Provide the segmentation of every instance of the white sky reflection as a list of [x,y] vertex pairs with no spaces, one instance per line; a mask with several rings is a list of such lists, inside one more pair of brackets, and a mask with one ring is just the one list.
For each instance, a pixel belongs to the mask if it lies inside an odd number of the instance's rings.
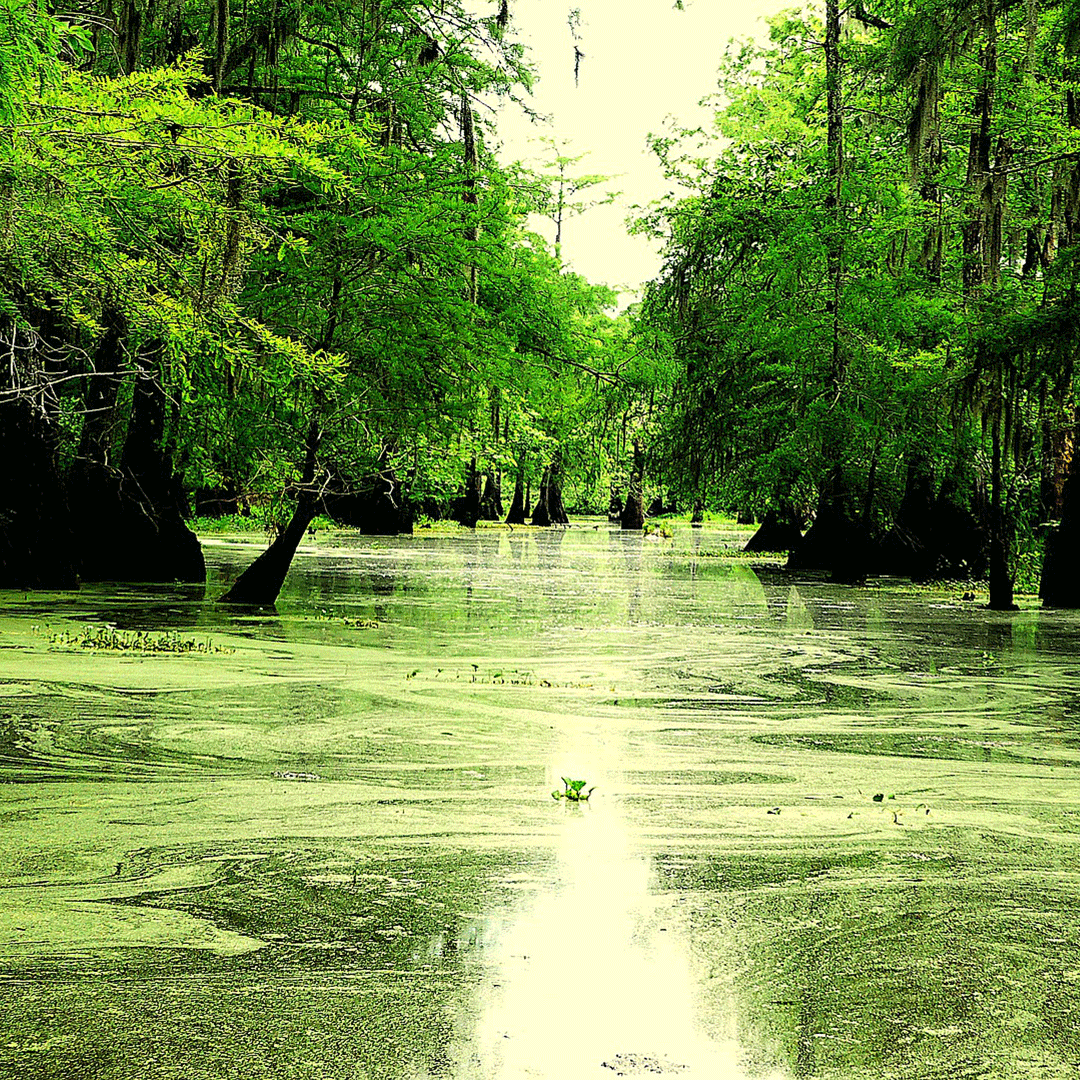
[[690,1080],[744,1080],[737,1044],[729,1039],[731,1018],[709,1016],[708,1023],[728,1029],[707,1034],[701,1029],[701,994],[687,937],[675,910],[677,895],[652,891],[650,861],[622,814],[619,796],[612,790],[622,755],[620,733],[583,717],[566,716],[553,733],[559,751],[550,771],[554,787],[562,776],[581,777],[580,762],[590,762],[588,780],[598,788],[589,804],[552,807],[559,820],[550,886],[528,901],[488,940],[485,952],[490,974],[484,979],[467,1076],[489,1080],[567,1077],[610,1080],[619,1075],[668,1075]]

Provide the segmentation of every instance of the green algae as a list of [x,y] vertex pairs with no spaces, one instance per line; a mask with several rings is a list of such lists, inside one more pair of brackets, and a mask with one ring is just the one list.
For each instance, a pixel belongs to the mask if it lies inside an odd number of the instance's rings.
[[[23,1077],[388,1077],[607,1076],[612,1063],[653,1063],[680,1077],[1062,1077],[1075,1073],[1080,944],[1070,916],[1080,901],[1080,804],[1073,772],[1080,743],[1080,620],[1066,612],[987,613],[941,590],[882,583],[857,591],[701,553],[732,543],[727,533],[683,529],[661,543],[600,528],[366,539],[337,534],[304,545],[277,610],[236,616],[187,589],[94,586],[75,595],[6,595],[0,619],[0,1027],[0,1074]],[[74,631],[91,622],[128,634],[177,634],[230,649],[214,656],[52,651],[34,626]],[[225,536],[208,546],[212,598],[251,552]],[[549,797],[560,776],[587,776],[597,791],[585,806],[556,806]],[[568,970],[584,995],[552,991]]]

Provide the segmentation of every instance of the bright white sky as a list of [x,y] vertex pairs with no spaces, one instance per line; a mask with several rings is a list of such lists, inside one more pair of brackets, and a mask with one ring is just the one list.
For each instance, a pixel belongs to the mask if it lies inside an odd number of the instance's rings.
[[[765,33],[762,17],[795,4],[793,0],[686,0],[684,11],[675,10],[673,0],[511,0],[512,30],[529,48],[539,76],[531,104],[552,119],[546,128],[528,123],[516,110],[504,112],[497,123],[503,159],[536,163],[543,150],[538,141],[544,134],[564,142],[570,155],[590,151],[577,167],[580,172],[613,176],[610,188],[623,193],[615,204],[596,208],[564,223],[563,256],[570,267],[593,281],[632,291],[658,273],[659,253],[646,238],[626,236],[624,224],[631,205],[649,203],[667,191],[662,172],[646,146],[646,134],[663,132],[668,116],[682,123],[702,123],[707,116],[696,107],[701,98],[715,91],[718,63],[730,39]],[[576,87],[573,72],[574,43],[567,19],[573,8],[581,9],[580,48],[584,54]],[[551,242],[555,229],[538,218],[533,226]]]

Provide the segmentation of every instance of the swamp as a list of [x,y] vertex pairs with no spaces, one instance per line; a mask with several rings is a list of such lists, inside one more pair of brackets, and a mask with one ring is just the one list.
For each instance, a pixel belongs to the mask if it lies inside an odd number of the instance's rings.
[[[664,1075],[724,1080],[1074,1077],[1080,1058],[1080,802],[1073,771],[1080,762],[1080,618],[1028,604],[1008,614],[962,599],[962,589],[883,579],[855,588],[738,554],[751,530],[718,523],[648,538],[596,519],[565,529],[420,530],[411,538],[324,531],[302,543],[276,610],[235,609],[211,603],[193,586],[87,586],[76,592],[2,594],[0,701],[0,1075],[13,1078],[389,1080]],[[210,592],[220,592],[250,560],[252,536],[204,537]],[[587,801],[552,799],[566,777],[595,787]]]
[[243,0],[0,0],[0,1080],[595,1080],[641,1076],[740,1080],[1074,1080],[1080,1066],[1080,0],[812,0],[802,7],[700,0]]

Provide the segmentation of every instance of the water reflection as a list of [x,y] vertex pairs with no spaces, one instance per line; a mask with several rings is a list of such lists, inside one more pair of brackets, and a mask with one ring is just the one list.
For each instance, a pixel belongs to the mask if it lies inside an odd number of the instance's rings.
[[672,899],[650,893],[651,860],[636,850],[615,803],[594,805],[564,807],[552,884],[513,918],[498,937],[491,960],[490,981],[481,992],[480,1015],[466,1067],[458,1076],[500,1080],[534,1077],[666,1074],[713,1080],[742,1078],[737,1044],[707,1037],[700,1028],[701,992],[686,942],[672,916]]
[[626,621],[629,626],[641,622],[642,598],[643,537],[640,532],[620,529],[609,531],[609,548],[612,558],[612,564],[622,572],[625,578],[626,604]]
[[729,1000],[712,998],[712,1014],[703,1015],[702,975],[694,962],[675,894],[656,889],[657,875],[640,833],[627,821],[618,792],[628,747],[603,725],[577,716],[561,716],[553,727],[550,781],[558,789],[563,777],[580,778],[586,766],[598,792],[585,804],[562,803],[554,808],[558,821],[555,858],[546,883],[506,920],[485,951],[484,979],[478,996],[476,1030],[469,1030],[460,1079],[517,1080],[563,1076],[676,1075],[692,1080],[742,1080],[741,1051],[731,1035],[733,1014]]

